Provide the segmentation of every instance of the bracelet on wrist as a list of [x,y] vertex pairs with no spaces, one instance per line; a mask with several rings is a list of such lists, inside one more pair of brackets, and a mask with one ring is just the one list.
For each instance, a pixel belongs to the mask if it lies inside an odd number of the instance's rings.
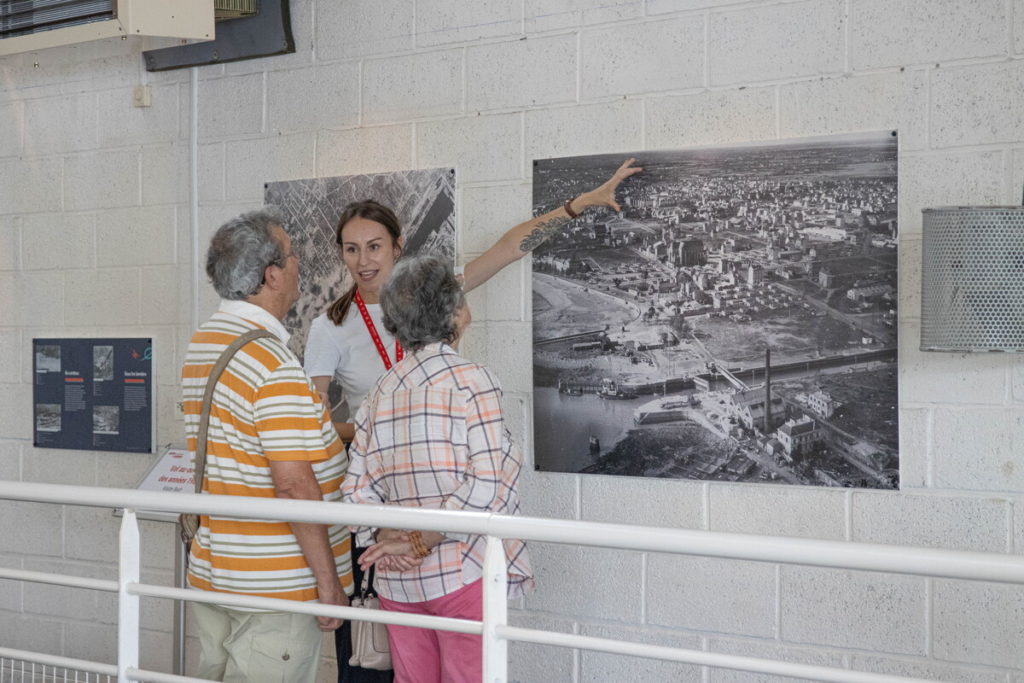
[[417,530],[415,531],[406,532],[414,555],[420,559],[424,558],[431,553],[431,549],[427,548],[423,541],[421,532]]
[[572,209],[572,203],[576,197],[567,200],[563,206],[570,219],[576,219],[580,214]]

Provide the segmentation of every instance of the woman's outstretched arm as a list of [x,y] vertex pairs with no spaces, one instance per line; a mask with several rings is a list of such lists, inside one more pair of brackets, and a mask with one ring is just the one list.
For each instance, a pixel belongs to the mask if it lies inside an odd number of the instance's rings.
[[[469,291],[485,282],[502,269],[532,250],[563,229],[572,219],[564,206],[513,227],[483,254],[466,264],[464,272],[464,290]],[[572,199],[570,206],[574,213],[579,214],[594,206],[605,206],[617,211],[621,209],[615,198],[615,191],[623,180],[641,171],[641,167],[632,167],[636,159],[630,158],[619,167],[609,180],[592,190]]]

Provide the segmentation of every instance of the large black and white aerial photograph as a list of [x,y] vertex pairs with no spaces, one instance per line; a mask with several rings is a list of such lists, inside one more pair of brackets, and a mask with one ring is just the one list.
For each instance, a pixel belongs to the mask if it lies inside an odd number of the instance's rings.
[[618,190],[622,213],[592,210],[533,252],[534,398],[535,465],[545,471],[870,488],[899,488],[897,369],[897,133],[881,132],[692,149],[535,160],[533,210],[538,216],[606,179],[626,157],[634,156],[644,172],[627,180]]

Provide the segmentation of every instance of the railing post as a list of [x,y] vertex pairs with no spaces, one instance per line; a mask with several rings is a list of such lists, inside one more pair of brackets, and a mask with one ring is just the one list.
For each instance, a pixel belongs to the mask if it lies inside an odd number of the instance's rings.
[[485,683],[506,683],[508,658],[507,641],[497,635],[496,627],[507,625],[507,564],[502,538],[488,536],[485,555],[483,585],[483,678]]
[[129,668],[139,669],[140,605],[140,597],[129,594],[127,589],[128,583],[140,583],[140,536],[135,510],[125,508],[120,529],[118,592],[119,599],[118,618],[118,683],[128,683],[131,679],[126,675]]

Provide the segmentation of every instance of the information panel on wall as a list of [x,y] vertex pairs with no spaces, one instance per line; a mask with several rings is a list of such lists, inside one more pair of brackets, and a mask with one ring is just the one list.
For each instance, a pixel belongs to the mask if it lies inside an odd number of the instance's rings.
[[126,338],[116,339],[76,338],[72,339],[33,339],[34,409],[34,445],[38,447],[133,452],[151,452],[153,441],[153,401],[152,340],[147,338]]

